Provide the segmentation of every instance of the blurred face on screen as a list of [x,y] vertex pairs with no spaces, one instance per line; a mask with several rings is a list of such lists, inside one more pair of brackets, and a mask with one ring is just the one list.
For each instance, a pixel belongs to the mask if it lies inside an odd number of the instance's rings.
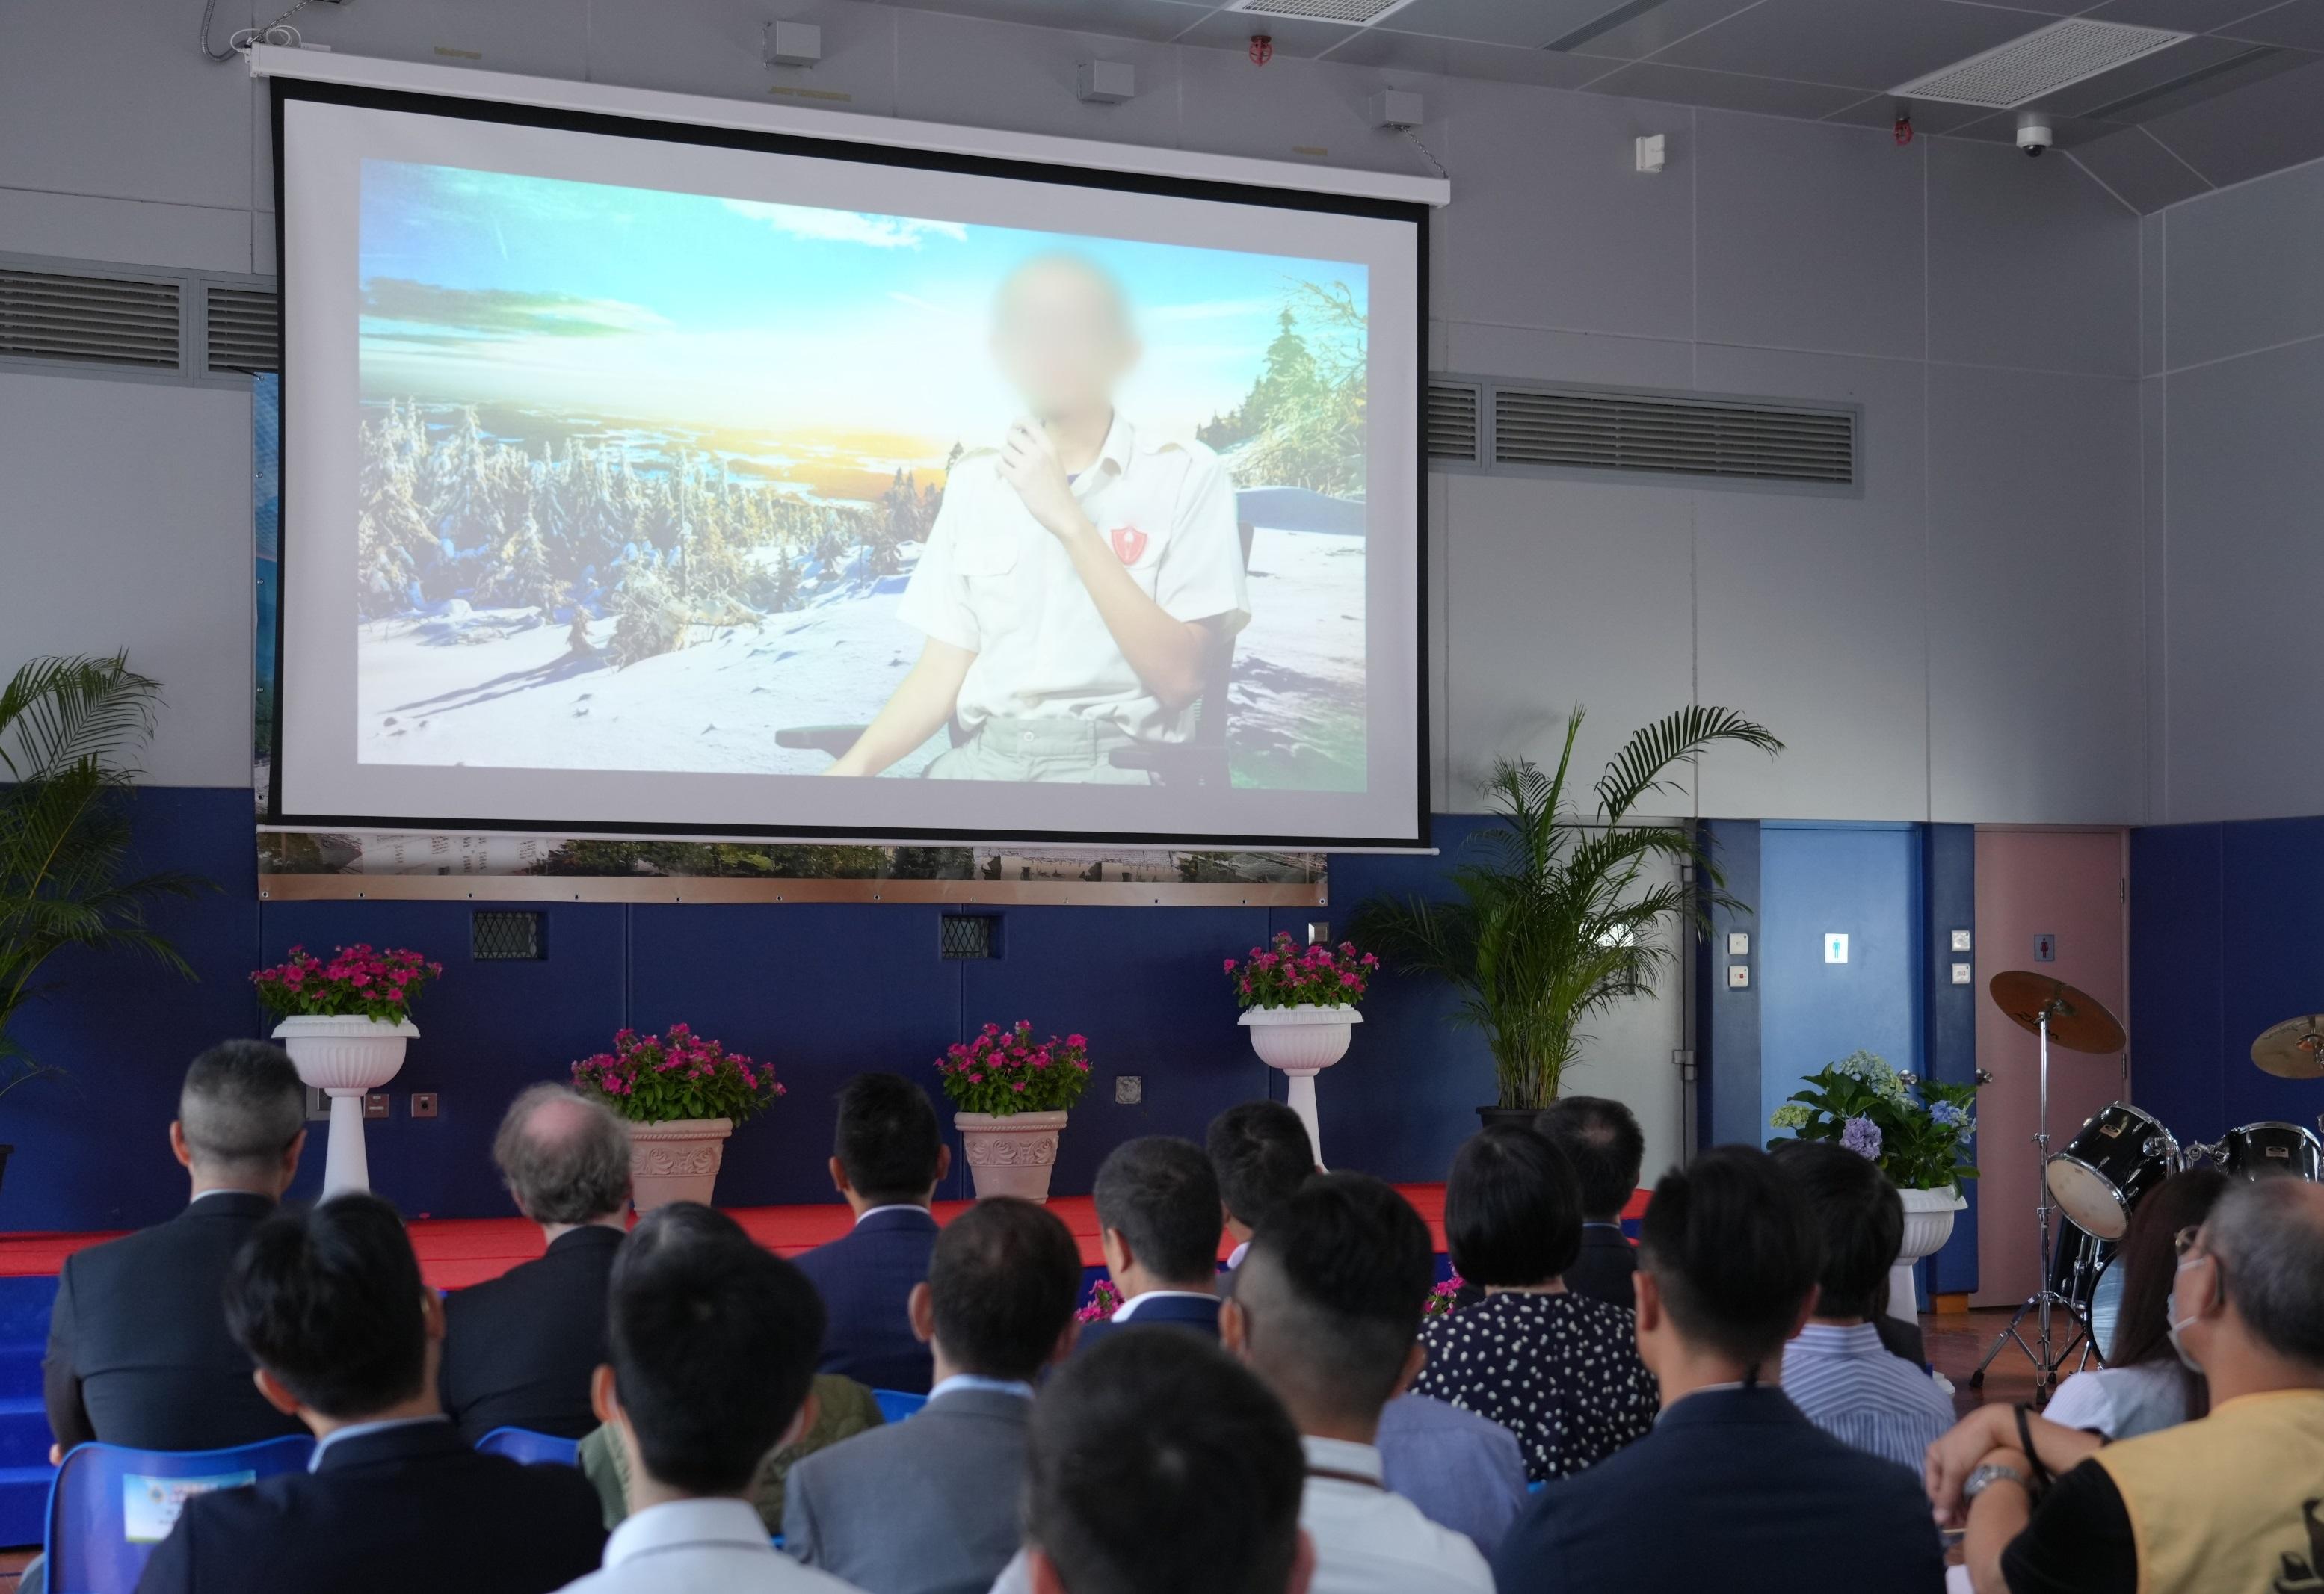
[[1047,253],[1026,262],[1004,280],[996,304],[992,349],[1002,370],[1039,419],[1049,420],[1110,407],[1114,386],[1136,361],[1139,349],[1118,285],[1094,263],[1070,255]]

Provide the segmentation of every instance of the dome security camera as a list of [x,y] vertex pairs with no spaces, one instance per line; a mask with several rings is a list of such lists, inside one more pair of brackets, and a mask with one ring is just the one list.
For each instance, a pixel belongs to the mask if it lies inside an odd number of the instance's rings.
[[2053,129],[2048,118],[2038,114],[2027,113],[2020,115],[2017,121],[2015,141],[2017,148],[2028,156],[2038,158],[2053,143]]

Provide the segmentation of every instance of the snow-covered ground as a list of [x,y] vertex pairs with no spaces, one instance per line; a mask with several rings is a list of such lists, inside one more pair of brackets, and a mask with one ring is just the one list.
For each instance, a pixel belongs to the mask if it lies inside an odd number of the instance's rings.
[[[822,751],[778,748],[774,733],[786,726],[863,723],[878,711],[918,653],[919,636],[895,618],[900,591],[835,592],[754,626],[694,627],[687,647],[620,668],[569,655],[567,628],[531,611],[475,611],[447,617],[365,622],[358,630],[359,757],[372,763],[706,772],[815,773],[829,761]],[[1238,776],[1274,786],[1319,788],[1362,783],[1364,539],[1260,529],[1251,558],[1252,620],[1238,645],[1231,731]],[[940,735],[890,772],[916,775],[945,743]],[[603,650],[617,622],[595,621],[590,638]]]

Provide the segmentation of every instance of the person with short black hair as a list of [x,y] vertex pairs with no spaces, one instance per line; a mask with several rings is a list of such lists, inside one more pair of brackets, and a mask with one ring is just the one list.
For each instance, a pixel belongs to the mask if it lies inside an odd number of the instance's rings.
[[847,1377],[876,1389],[925,1394],[931,1386],[932,1366],[927,1347],[913,1335],[906,1304],[912,1290],[925,1280],[938,1227],[928,1208],[952,1162],[934,1106],[919,1085],[893,1073],[857,1074],[839,1093],[830,1177],[855,1216],[850,1233],[798,1257],[796,1263],[816,1286],[830,1315],[819,1370]]
[[1526,1454],[1528,1477],[1536,1481],[1578,1473],[1645,1433],[1653,1424],[1657,1404],[1654,1383],[1634,1348],[1632,1318],[1623,1309],[1564,1288],[1561,1275],[1579,1253],[1582,1217],[1580,1189],[1572,1164],[1555,1143],[1526,1128],[1507,1125],[1486,1129],[1462,1146],[1449,1175],[1443,1221],[1452,1267],[1485,1295],[1477,1304],[1428,1321],[1424,1332],[1429,1358],[1415,1384],[1416,1392],[1486,1416],[1514,1433]]
[[2200,1227],[2177,1235],[2178,1261],[2166,1314],[2168,1339],[2182,1359],[2209,1381],[2209,1414],[2115,1443],[2019,1408],[1988,1405],[1972,1413],[1928,1451],[1924,1479],[1941,1520],[1966,1523],[1962,1559],[1979,1594],[2209,1594],[2215,1590],[2307,1590],[2324,1586],[2324,1186],[2285,1175],[2230,1182]]
[[1637,1314],[1637,1350],[1657,1379],[1663,1410],[1651,1433],[1582,1474],[1548,1486],[1517,1522],[1493,1562],[1501,1594],[1691,1594],[1706,1588],[1751,1594],[1843,1587],[1854,1594],[1941,1594],[1946,1573],[1928,1505],[1902,1470],[1877,1461],[1814,1426],[1772,1381],[1783,1346],[1812,1310],[1821,1261],[1820,1236],[1804,1195],[1766,1152],[1736,1145],[1712,1149],[1659,1180],[1643,1220]]
[[1219,1184],[1227,1233],[1236,1243],[1225,1264],[1230,1276],[1241,1263],[1254,1229],[1272,1209],[1317,1172],[1312,1144],[1304,1122],[1290,1107],[1267,1099],[1239,1103],[1213,1118],[1206,1131],[1206,1150]]
[[768,1452],[799,1437],[815,1421],[810,1388],[824,1324],[823,1304],[798,1269],[758,1247],[733,1221],[694,1203],[678,1202],[649,1213],[623,1243],[612,1273],[609,1310],[611,1359],[592,1377],[593,1399],[626,1456],[632,1511],[604,1544],[604,1568],[568,1585],[575,1594],[841,1594],[852,1585],[795,1563],[773,1548],[751,1497],[754,1479]]
[[1626,1308],[1634,1307],[1635,1250],[1620,1228],[1620,1215],[1636,1193],[1644,1156],[1644,1136],[1631,1110],[1618,1101],[1592,1095],[1560,1097],[1536,1117],[1533,1128],[1562,1149],[1574,1166],[1580,1186],[1582,1222],[1578,1257],[1561,1275],[1568,1290]]
[[274,1209],[296,1174],[305,1140],[305,1091],[287,1054],[269,1043],[238,1038],[210,1047],[187,1071],[169,1138],[172,1154],[190,1176],[191,1198],[175,1219],[68,1257],[59,1278],[43,1368],[44,1405],[56,1442],[51,1459],[91,1440],[156,1451],[224,1448],[303,1432],[298,1423],[268,1405],[252,1386],[252,1361],[230,1334],[219,1300],[222,1283],[244,1240]]
[[255,1228],[226,1277],[224,1311],[235,1338],[256,1365],[255,1386],[271,1405],[299,1419],[318,1440],[309,1470],[191,1497],[137,1583],[141,1594],[204,1594],[255,1589],[330,1589],[335,1594],[383,1594],[410,1588],[417,1569],[433,1568],[466,1594],[546,1594],[593,1567],[604,1539],[595,1493],[573,1468],[522,1465],[469,1448],[441,1411],[435,1380],[444,1319],[392,1207],[366,1193],[346,1193],[311,1209],[280,1212]]
[[1305,1463],[1298,1433],[1278,1401],[1250,1372],[1198,1337],[1156,1328],[1132,1328],[1061,1368],[1036,1405],[1027,1448],[1025,1511],[1027,1584],[1037,1594],[1308,1594],[1314,1552],[1299,1523]]
[[1043,1208],[1020,1200],[995,1197],[951,1221],[937,1240],[927,1279],[909,1298],[914,1331],[932,1345],[936,1378],[927,1405],[905,1423],[876,1428],[797,1463],[787,1481],[783,1534],[788,1553],[873,1594],[936,1594],[988,1588],[1019,1547],[1017,1511],[1037,1377],[1071,1350],[1083,1270],[1078,1247],[1066,1225]]
[[1881,1311],[1888,1276],[1902,1247],[1904,1217],[1901,1199],[1889,1179],[1872,1160],[1834,1141],[1789,1139],[1772,1148],[1778,1166],[1797,1183],[1821,1228],[1822,1260],[1814,1314],[1783,1350],[1781,1382],[1785,1394],[1818,1426],[1861,1450],[1916,1470],[1928,1447],[1954,1424],[1950,1396],[1926,1372],[1888,1351],[1873,1320]]
[[1214,1337],[1218,1331],[1217,1267],[1223,1210],[1217,1178],[1203,1149],[1174,1137],[1152,1136],[1129,1140],[1107,1155],[1095,1177],[1093,1199],[1108,1273],[1125,1298],[1110,1320],[1085,1324],[1079,1338],[1085,1348],[1130,1322],[1177,1327]]
[[447,1333],[438,1387],[447,1410],[470,1443],[505,1425],[578,1440],[597,1425],[590,1397],[590,1377],[605,1356],[606,1285],[628,1222],[631,1192],[631,1144],[627,1124],[608,1108],[558,1083],[528,1086],[510,1105],[493,1140],[493,1157],[516,1209],[541,1228],[546,1253],[493,1279],[453,1292],[445,1300]]

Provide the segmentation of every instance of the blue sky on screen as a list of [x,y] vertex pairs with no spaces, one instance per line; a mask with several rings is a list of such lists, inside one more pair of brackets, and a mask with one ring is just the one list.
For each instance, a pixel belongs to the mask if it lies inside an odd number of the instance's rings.
[[1344,283],[1360,306],[1367,300],[1361,265],[860,213],[401,162],[364,161],[361,193],[364,395],[501,402],[751,432],[892,438],[898,457],[997,441],[1017,407],[991,368],[985,340],[994,288],[1018,262],[1047,250],[1070,249],[1099,262],[1121,281],[1147,350],[1120,401],[1139,423],[1181,433],[1240,401],[1257,373],[1294,282]]

